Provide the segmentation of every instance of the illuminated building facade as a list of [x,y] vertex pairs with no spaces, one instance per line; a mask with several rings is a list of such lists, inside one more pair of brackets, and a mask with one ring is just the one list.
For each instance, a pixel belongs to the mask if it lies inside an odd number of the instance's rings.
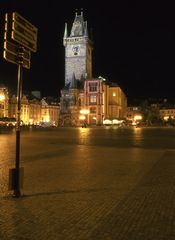
[[125,95],[119,86],[116,84],[108,82],[107,83],[104,78],[100,77],[96,79],[86,79],[84,83],[84,101],[82,106],[81,107],[88,110],[88,113],[86,117],[86,120],[89,125],[102,125],[105,119],[113,120],[118,119],[124,119],[126,116],[127,100]]
[[101,77],[97,78],[92,78],[92,43],[88,35],[87,23],[84,19],[82,11],[81,14],[75,13],[75,18],[69,35],[66,23],[65,28],[63,42],[65,49],[65,85],[61,92],[59,125],[64,126],[80,126],[83,122],[92,125],[102,125],[105,118],[113,119],[126,117],[126,111],[127,103],[126,96],[118,85],[105,81],[105,79]]
[[126,96],[121,88],[115,83],[109,82],[110,83],[106,83],[104,89],[105,87],[104,94],[104,115],[105,119],[112,119],[110,120],[118,119],[122,119],[126,118],[127,103],[127,99]]
[[44,97],[41,101],[41,115],[40,122],[45,123],[50,123],[55,126],[59,125],[58,124],[59,114],[59,105],[55,102],[45,98]]
[[104,83],[102,79],[87,79],[84,83],[84,104],[83,109],[88,109],[89,113],[87,116],[87,124],[94,125],[98,124],[102,124],[102,123],[104,116]]
[[128,106],[127,109],[127,116],[126,114],[127,120],[134,121],[138,119],[136,118],[142,118],[143,116],[143,114],[141,110],[140,106]]
[[8,101],[9,99],[8,94],[8,90],[4,85],[0,85],[0,115],[1,119],[3,117],[8,117]]
[[65,49],[65,86],[69,87],[73,87],[75,86],[71,86],[75,84],[76,80],[79,80],[92,77],[92,43],[88,36],[87,23],[87,21],[84,21],[83,13],[81,12],[79,16],[76,12],[75,17],[71,30],[69,35],[68,33],[67,24],[65,24],[65,28],[63,42]]
[[167,120],[171,119],[175,120],[175,107],[170,107],[172,108],[163,108],[159,110],[160,116],[163,120],[167,121]]
[[37,125],[41,122],[41,115],[42,117],[41,110],[41,102],[37,99],[31,99],[33,100],[29,100],[29,116],[28,123],[32,125],[32,124]]
[[[21,101],[21,120],[22,120],[24,124],[28,124],[29,120],[29,102],[26,96],[22,96]],[[9,117],[12,118],[16,118],[17,116],[17,98],[14,94],[9,100]]]
[[[28,97],[24,95],[21,99],[21,120],[24,124],[29,125],[27,124],[34,125],[38,125],[41,123],[49,123],[56,126],[58,125],[59,110],[59,106],[57,102],[51,101],[44,98],[40,100],[35,98],[31,99],[28,99]],[[12,96],[9,101],[9,111],[8,116],[11,118],[16,118],[17,114],[17,100],[16,96]]]

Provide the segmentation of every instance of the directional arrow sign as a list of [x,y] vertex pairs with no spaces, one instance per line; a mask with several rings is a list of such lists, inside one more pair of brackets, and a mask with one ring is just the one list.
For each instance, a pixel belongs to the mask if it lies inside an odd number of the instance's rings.
[[[5,41],[4,44],[4,49],[13,54],[17,55],[19,50],[19,47],[15,44],[8,41]],[[30,61],[31,57],[31,55],[30,51],[29,51],[24,48],[23,52],[24,50],[24,53],[23,58],[29,61]]]
[[35,42],[31,41],[28,39],[27,38],[27,37],[16,31],[12,31],[11,35],[12,39],[28,49],[34,52],[36,52],[37,48],[37,46]]
[[29,41],[36,43],[37,39],[37,35],[26,28],[23,27],[20,23],[16,22],[12,22],[12,30],[16,31],[17,32],[23,36],[24,37],[28,39],[29,39]]
[[[12,53],[7,51],[8,50],[4,50],[3,53],[3,57],[6,61],[16,64],[18,64],[18,56]],[[30,61],[29,61],[25,59],[23,59],[23,64],[22,64],[24,68],[29,69],[30,69]]]
[[5,24],[4,41],[4,45],[3,58],[8,61],[16,64],[20,64],[25,68],[29,69],[30,67],[31,54],[30,51],[36,52],[37,48],[37,35],[38,29],[29,22],[24,18],[14,11],[12,14],[8,13],[5,14]]
[[[19,62],[18,54],[19,50],[19,47],[17,45],[12,43],[8,41],[5,41],[4,43],[4,47],[3,58],[8,61],[13,63],[18,64]],[[23,62],[22,64],[24,68],[30,69],[30,63],[31,55],[30,51],[29,51],[25,49],[23,51]]]
[[11,35],[12,39],[30,50],[34,52],[36,52],[37,48],[37,33],[38,31],[36,27],[34,26],[24,18],[17,13],[15,12],[13,13],[12,14],[12,31]]
[[38,29],[23,17],[16,12],[13,12],[12,17],[12,21],[16,22],[21,25],[24,29],[28,31],[37,37],[37,35]]

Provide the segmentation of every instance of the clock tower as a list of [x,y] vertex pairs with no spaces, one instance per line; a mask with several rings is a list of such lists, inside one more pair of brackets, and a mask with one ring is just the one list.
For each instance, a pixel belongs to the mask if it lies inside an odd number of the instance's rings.
[[80,122],[79,118],[81,109],[84,104],[84,91],[85,81],[92,78],[92,43],[88,36],[87,23],[84,19],[82,11],[79,15],[76,11],[75,16],[70,32],[68,34],[67,24],[65,24],[65,29],[64,33],[63,42],[65,49],[65,85],[61,92],[60,105],[59,124],[62,126],[78,126],[79,122]]
[[76,11],[74,21],[69,35],[68,33],[67,24],[65,24],[65,28],[63,42],[65,49],[65,86],[69,88],[73,83],[72,84],[73,79],[79,80],[88,78],[92,78],[92,44],[88,36],[87,23],[87,21],[84,21],[83,13],[81,12],[80,16]]

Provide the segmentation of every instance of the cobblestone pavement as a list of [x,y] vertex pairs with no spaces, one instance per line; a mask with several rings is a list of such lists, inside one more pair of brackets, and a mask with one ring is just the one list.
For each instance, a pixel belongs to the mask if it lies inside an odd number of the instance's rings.
[[[62,145],[53,144],[46,148],[39,143],[36,148],[32,143],[23,146],[22,155],[22,164],[24,168],[24,187],[22,191],[23,197],[18,199],[12,198],[11,193],[7,191],[7,187],[1,188],[0,197],[0,240],[78,240],[156,240],[171,240],[175,239],[175,153],[172,149],[161,149],[121,148],[92,146],[80,145],[75,146],[60,144]],[[8,172],[3,172],[0,176],[0,180],[8,182]]]

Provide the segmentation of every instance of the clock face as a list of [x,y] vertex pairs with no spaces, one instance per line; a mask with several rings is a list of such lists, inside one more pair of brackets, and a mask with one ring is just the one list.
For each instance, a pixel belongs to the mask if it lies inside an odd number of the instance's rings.
[[74,55],[78,55],[79,51],[80,51],[80,47],[77,45],[76,45],[72,47],[72,51]]

